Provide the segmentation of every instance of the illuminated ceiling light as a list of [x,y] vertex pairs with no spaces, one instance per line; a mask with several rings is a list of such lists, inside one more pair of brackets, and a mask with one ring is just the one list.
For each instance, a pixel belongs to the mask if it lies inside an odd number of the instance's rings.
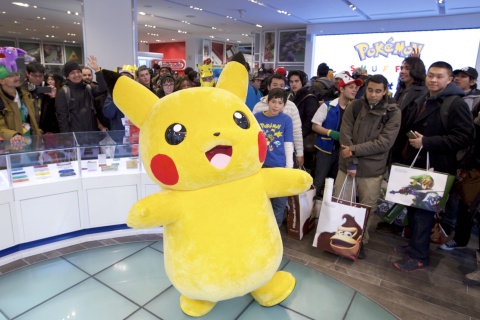
[[231,40],[227,39],[225,40],[229,41]]
[[144,12],[138,12],[139,15],[146,15],[146,13]]
[[177,40],[173,38],[170,40],[174,41]]
[[78,16],[80,14],[78,12],[74,12],[76,13],[74,14]]
[[29,4],[20,2],[12,2],[13,5],[15,5],[23,7],[29,7]]
[[71,14],[71,11],[67,11],[67,14]]
[[291,14],[286,11],[282,10],[277,10],[277,12],[282,14],[289,15],[290,17]]
[[2,14],[6,14],[5,10],[4,12],[3,10]]
[[241,41],[237,41],[237,43],[241,43]]
[[19,23],[17,22],[19,21],[14,21],[15,24]]
[[256,24],[256,27],[262,28],[262,25]]
[[214,30],[218,29],[215,27],[214,27],[210,27]]
[[214,36],[209,36],[210,38],[214,38]]

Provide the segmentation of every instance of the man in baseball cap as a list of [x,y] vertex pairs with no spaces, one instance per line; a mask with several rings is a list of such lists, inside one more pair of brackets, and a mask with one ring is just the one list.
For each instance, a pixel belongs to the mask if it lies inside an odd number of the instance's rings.
[[315,146],[317,150],[317,165],[315,173],[314,185],[316,186],[317,196],[321,198],[326,177],[335,177],[338,171],[338,166],[339,152],[341,148],[339,141],[340,134],[339,131],[341,126],[343,114],[349,102],[354,99],[358,89],[362,84],[361,79],[353,79],[350,75],[348,71],[341,71],[334,76],[339,79],[338,85],[339,97],[335,99],[322,104],[315,114],[312,119],[312,129],[319,134]]
[[471,111],[474,105],[478,104],[480,99],[480,90],[477,89],[477,83],[478,73],[476,69],[472,67],[463,67],[465,68],[458,69],[453,71],[454,79],[454,83],[461,89],[465,92],[465,96],[463,98],[469,106]]

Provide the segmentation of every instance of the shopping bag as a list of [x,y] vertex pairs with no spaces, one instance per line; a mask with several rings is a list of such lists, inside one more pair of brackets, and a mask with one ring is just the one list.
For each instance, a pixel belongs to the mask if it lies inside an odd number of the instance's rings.
[[429,155],[427,151],[427,169],[422,169],[412,168],[422,148],[420,148],[411,166],[410,167],[394,164],[391,167],[390,175],[385,200],[402,205],[414,207],[430,211],[439,212],[444,208],[449,193],[454,181],[455,177],[444,173],[430,171],[429,164]]
[[[355,184],[353,184],[350,201],[344,200],[334,197],[327,199],[324,197],[320,214],[317,225],[316,234],[313,242],[313,246],[318,248],[347,258],[353,260],[357,260],[359,250],[370,211],[370,207],[365,205],[354,202],[355,196],[354,197]],[[344,190],[345,182],[339,195],[341,199]],[[346,179],[350,179],[348,175]]]
[[115,148],[116,142],[112,139],[108,133],[105,133],[105,137],[101,140],[99,141],[100,149],[100,150],[102,154],[106,154],[107,158],[112,158],[113,160],[115,153]]
[[311,230],[315,227],[316,220],[314,215],[315,211],[314,207],[315,203],[314,198],[316,194],[316,190],[314,186],[311,186],[311,188],[302,194],[288,197],[287,208],[287,237],[300,240]]

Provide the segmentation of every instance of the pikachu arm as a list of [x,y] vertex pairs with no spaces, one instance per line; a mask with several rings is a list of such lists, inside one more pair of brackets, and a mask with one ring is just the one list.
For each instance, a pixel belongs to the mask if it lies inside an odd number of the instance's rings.
[[307,172],[298,169],[282,168],[265,168],[260,170],[260,174],[262,175],[263,183],[265,191],[268,197],[271,198],[301,194],[310,188],[312,184],[312,177]]
[[126,222],[129,227],[136,228],[151,228],[169,224],[175,221],[178,217],[180,213],[180,209],[179,207],[182,202],[177,200],[179,196],[176,191],[164,190],[146,197],[134,204],[130,211]]

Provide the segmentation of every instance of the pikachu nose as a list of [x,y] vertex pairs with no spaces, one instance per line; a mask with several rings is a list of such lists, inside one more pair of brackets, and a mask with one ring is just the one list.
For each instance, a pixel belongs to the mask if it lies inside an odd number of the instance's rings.
[[214,136],[218,137],[220,134],[220,132],[217,132],[213,134]]

